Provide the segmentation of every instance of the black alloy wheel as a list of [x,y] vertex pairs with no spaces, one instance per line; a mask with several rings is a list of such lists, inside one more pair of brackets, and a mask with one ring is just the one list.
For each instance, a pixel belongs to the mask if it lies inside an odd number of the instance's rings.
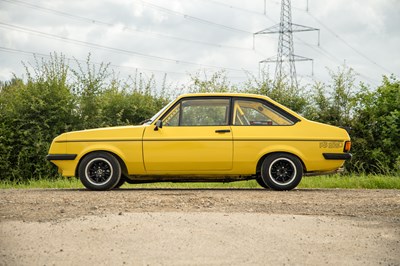
[[79,177],[81,181],[85,187],[91,190],[108,190],[114,188],[119,182],[121,178],[121,167],[117,159],[112,154],[105,152],[95,152],[89,154],[83,158],[79,166],[78,173],[79,171]]
[[282,153],[277,153],[269,155],[265,158],[261,168],[261,181],[268,187],[275,190],[290,190],[296,187],[300,182],[302,178],[303,174],[303,169],[302,164],[299,159],[295,156],[290,154]]

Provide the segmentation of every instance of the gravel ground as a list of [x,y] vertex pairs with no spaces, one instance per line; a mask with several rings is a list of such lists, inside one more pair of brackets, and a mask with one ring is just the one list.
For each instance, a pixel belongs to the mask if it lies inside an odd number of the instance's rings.
[[123,189],[105,192],[93,192],[85,190],[61,189],[34,189],[30,190],[0,190],[0,265],[75,265],[79,264],[120,265],[314,265],[328,264],[375,265],[400,265],[400,190],[382,190],[300,189],[287,192],[278,192],[261,189]]

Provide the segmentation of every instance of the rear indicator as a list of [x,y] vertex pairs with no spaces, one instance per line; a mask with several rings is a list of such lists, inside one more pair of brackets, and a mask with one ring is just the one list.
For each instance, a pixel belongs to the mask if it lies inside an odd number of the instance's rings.
[[346,141],[344,145],[344,152],[349,152],[351,148],[351,141]]

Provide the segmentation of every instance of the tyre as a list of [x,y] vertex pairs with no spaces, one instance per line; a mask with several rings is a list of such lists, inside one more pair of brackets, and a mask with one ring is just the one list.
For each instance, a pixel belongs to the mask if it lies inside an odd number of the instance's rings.
[[303,174],[303,168],[302,164],[298,158],[292,155],[284,153],[278,153],[267,156],[264,160],[261,169],[261,181],[268,187],[275,190],[290,190],[296,187],[300,182],[302,178]]
[[124,183],[125,185],[126,180],[126,177],[122,175],[119,181],[113,188],[113,189],[117,189],[120,188]]
[[262,179],[261,175],[260,175],[256,177],[256,181],[258,184],[259,185],[264,188],[266,189],[270,189],[265,183]]
[[79,166],[78,171],[79,177],[81,181],[85,187],[91,190],[109,190],[115,187],[119,182],[121,178],[121,168],[120,164],[116,158],[112,154],[105,152],[95,152],[91,153],[84,157]]

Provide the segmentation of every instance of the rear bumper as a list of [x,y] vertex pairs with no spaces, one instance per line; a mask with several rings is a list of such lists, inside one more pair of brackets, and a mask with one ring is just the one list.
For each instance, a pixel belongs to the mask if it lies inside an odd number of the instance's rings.
[[348,153],[323,153],[324,158],[327,160],[348,160],[352,158],[352,154]]
[[50,161],[55,160],[74,160],[77,156],[77,154],[48,154],[46,157],[46,159]]

